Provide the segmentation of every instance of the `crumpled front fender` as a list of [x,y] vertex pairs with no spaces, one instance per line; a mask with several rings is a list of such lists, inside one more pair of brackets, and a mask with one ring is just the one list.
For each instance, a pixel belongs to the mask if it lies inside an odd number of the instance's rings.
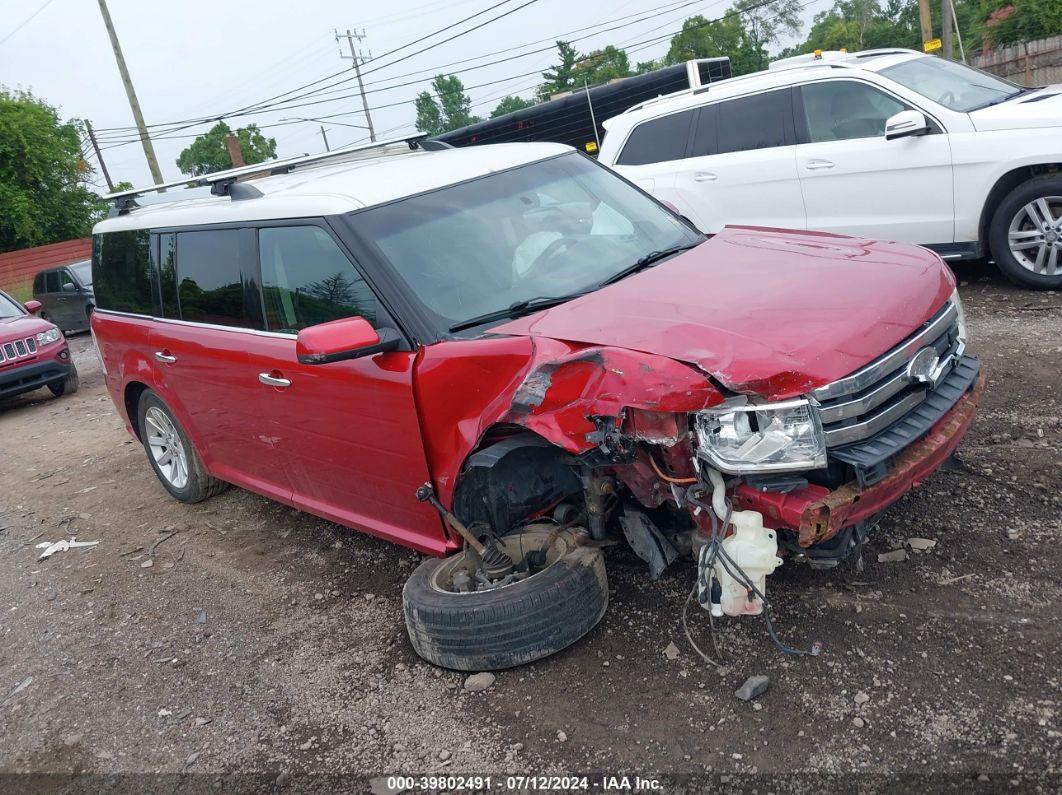
[[480,446],[492,428],[516,426],[530,430],[569,453],[582,454],[596,447],[594,417],[619,417],[625,408],[662,413],[686,413],[717,404],[724,398],[705,375],[694,367],[663,356],[610,347],[567,343],[551,339],[508,336],[465,341],[447,341],[423,348],[414,384],[428,462],[441,500],[448,505],[464,460]]

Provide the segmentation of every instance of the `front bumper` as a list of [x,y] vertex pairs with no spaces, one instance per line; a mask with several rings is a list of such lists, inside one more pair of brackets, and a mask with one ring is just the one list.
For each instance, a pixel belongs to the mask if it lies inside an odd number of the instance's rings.
[[825,487],[811,484],[787,493],[758,490],[744,482],[736,488],[733,496],[735,508],[759,511],[768,526],[797,533],[799,547],[807,548],[830,540],[843,530],[875,516],[933,473],[957,447],[972,422],[984,391],[985,377],[982,371],[971,388],[920,438],[889,459],[888,473],[871,485],[862,487],[855,479],[831,491]]
[[0,369],[0,398],[7,398],[37,389],[48,385],[62,382],[68,377],[72,369],[72,364],[68,361],[64,362],[55,357],[44,360]]

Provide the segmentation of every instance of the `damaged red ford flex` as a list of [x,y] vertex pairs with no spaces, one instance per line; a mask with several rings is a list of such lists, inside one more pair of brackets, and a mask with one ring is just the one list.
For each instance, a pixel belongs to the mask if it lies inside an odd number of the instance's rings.
[[575,641],[598,622],[608,601],[602,547],[622,540],[646,561],[652,577],[681,557],[696,561],[699,603],[719,616],[761,613],[769,574],[785,558],[827,568],[859,548],[880,513],[936,469],[961,441],[984,388],[979,362],[965,352],[966,329],[953,277],[937,255],[914,246],[797,231],[734,227],[708,238],[626,180],[565,146],[520,144],[457,149],[413,139],[215,174],[182,182],[211,188],[148,203],[137,190],[113,195],[115,211],[95,228],[93,260],[98,306],[91,321],[113,400],[167,491],[181,501],[198,502],[233,484],[305,511],[429,554],[403,590],[408,631],[415,650],[428,660],[457,669],[501,668],[540,658]]

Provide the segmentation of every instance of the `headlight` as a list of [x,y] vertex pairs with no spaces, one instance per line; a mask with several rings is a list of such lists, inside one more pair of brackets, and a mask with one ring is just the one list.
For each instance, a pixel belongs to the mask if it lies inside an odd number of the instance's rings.
[[60,339],[61,334],[58,328],[54,327],[46,331],[36,334],[36,340],[39,345],[45,345],[55,342]]
[[699,455],[724,472],[735,474],[813,469],[826,466],[826,447],[820,419],[808,401],[801,399],[776,403],[750,404],[742,398],[695,414]]
[[967,331],[965,315],[963,305],[957,289],[952,292],[950,300],[956,308],[957,312],[956,324],[958,341],[965,346],[967,339]]

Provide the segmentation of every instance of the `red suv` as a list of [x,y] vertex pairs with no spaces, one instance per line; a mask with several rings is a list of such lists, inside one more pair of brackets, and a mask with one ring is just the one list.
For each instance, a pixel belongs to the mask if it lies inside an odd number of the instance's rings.
[[72,362],[66,340],[56,325],[33,315],[42,306],[36,301],[29,301],[24,305],[0,290],[0,399],[47,387],[56,396],[76,392],[79,383],[76,368]]
[[112,398],[168,492],[184,502],[203,500],[230,483],[336,522],[430,554],[403,591],[413,648],[431,662],[460,669],[502,668],[538,658],[574,642],[599,620],[608,601],[602,547],[624,539],[657,575],[683,553],[695,556],[701,605],[719,615],[757,614],[766,605],[765,577],[785,558],[826,568],[858,549],[880,513],[933,471],[954,450],[973,418],[983,384],[978,360],[965,354],[965,325],[953,278],[938,256],[922,248],[810,232],[734,227],[708,238],[632,184],[567,146],[519,144],[456,149],[413,140],[270,164],[271,175],[242,181],[255,167],[188,180],[211,188],[211,195],[139,207],[136,190],[113,196],[119,210],[95,228],[93,262],[98,306],[92,320]]

